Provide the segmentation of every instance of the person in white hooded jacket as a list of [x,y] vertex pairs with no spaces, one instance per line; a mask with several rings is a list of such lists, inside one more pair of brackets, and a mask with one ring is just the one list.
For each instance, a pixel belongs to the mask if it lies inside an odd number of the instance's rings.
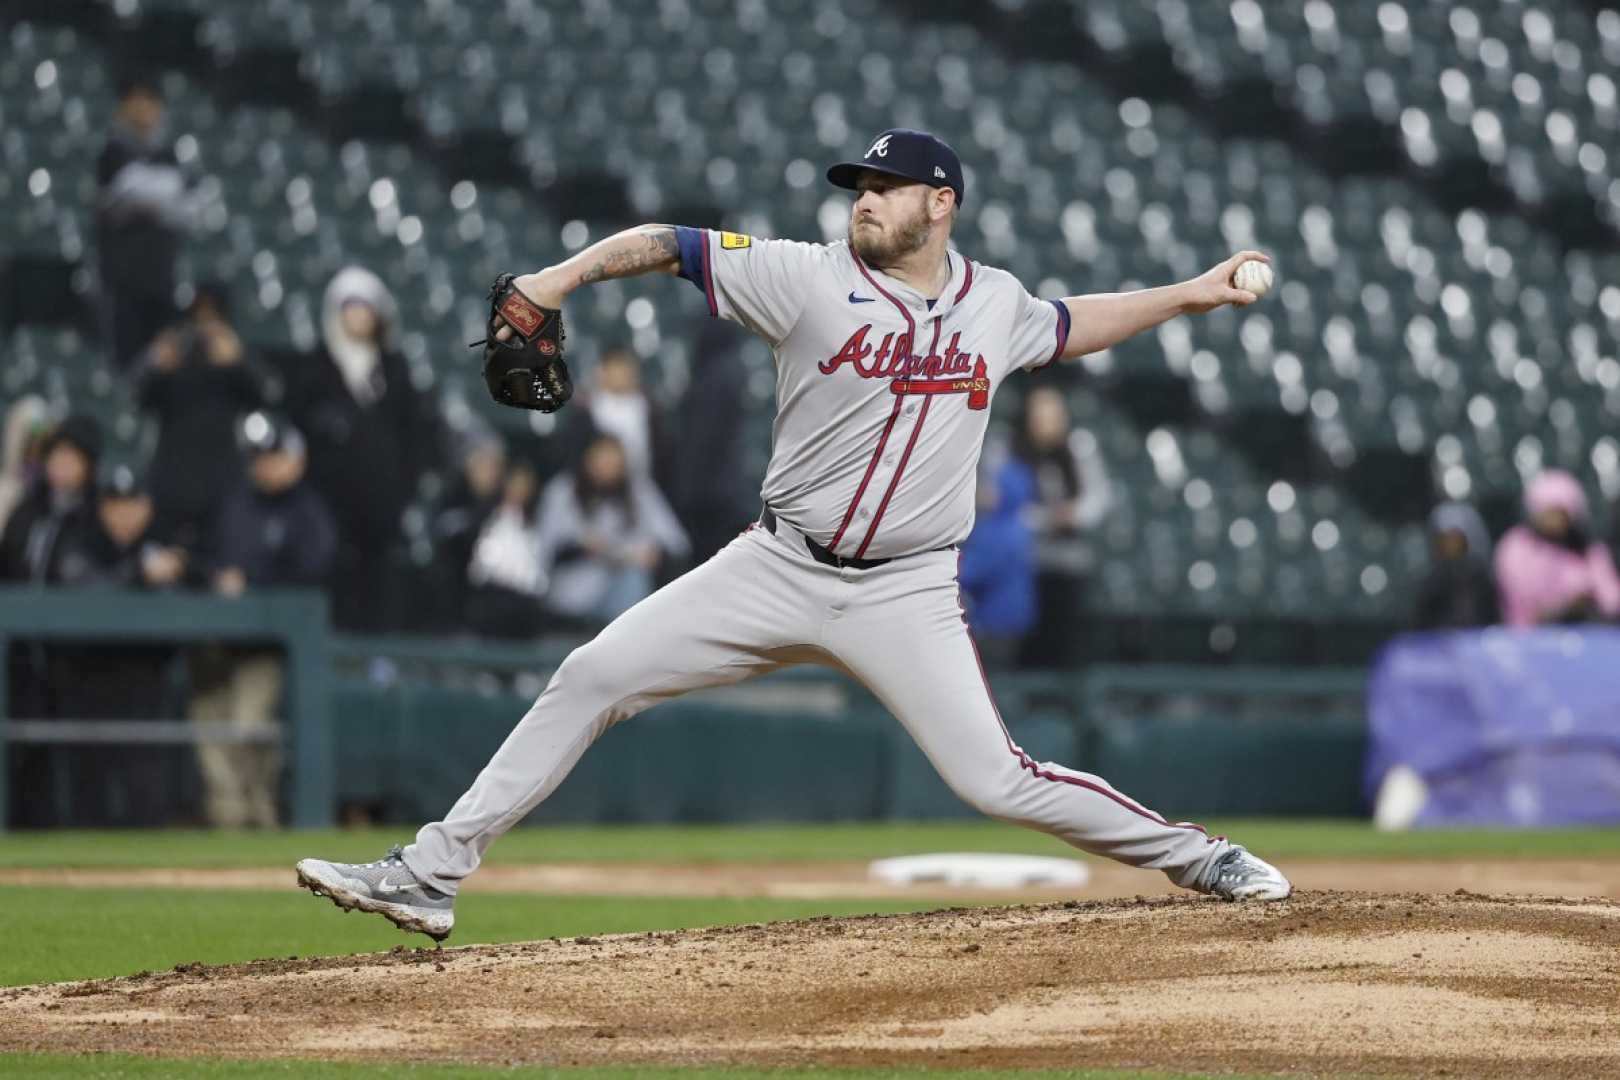
[[379,631],[398,627],[405,603],[399,576],[389,572],[389,553],[402,539],[402,517],[425,472],[440,462],[440,424],[432,396],[416,385],[396,342],[397,310],[393,296],[378,275],[358,266],[341,269],[326,289],[322,313],[322,348],[287,364],[285,409],[308,441],[309,480],[338,518],[340,545],[333,577],[334,621],[348,630]]

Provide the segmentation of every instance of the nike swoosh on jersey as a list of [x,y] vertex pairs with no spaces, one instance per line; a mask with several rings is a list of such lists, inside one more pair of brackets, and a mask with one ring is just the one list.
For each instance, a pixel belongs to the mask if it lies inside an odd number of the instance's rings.
[[869,302],[875,302],[875,298],[858,296],[853,290],[849,295],[848,300],[851,304]]

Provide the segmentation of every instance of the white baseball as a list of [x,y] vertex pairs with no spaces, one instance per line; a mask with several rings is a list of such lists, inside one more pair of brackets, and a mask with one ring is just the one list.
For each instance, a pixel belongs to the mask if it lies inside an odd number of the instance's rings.
[[1263,296],[1269,291],[1274,279],[1273,271],[1269,264],[1258,260],[1248,260],[1239,265],[1233,276],[1234,287],[1251,292],[1258,297]]

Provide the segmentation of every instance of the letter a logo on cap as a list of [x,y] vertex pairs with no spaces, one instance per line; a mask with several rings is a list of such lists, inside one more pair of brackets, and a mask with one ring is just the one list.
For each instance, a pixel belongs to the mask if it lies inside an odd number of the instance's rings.
[[876,140],[863,157],[868,158],[873,156],[886,157],[888,151],[889,141],[893,136],[886,134]]

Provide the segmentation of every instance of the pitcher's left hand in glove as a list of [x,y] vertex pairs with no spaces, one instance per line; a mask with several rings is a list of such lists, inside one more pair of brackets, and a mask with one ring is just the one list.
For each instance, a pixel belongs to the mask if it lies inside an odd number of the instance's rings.
[[564,330],[561,310],[539,305],[517,288],[512,273],[502,273],[490,289],[491,306],[487,338],[481,343],[484,347],[484,379],[494,401],[504,405],[550,413],[557,411],[571,398],[573,387],[563,355]]

